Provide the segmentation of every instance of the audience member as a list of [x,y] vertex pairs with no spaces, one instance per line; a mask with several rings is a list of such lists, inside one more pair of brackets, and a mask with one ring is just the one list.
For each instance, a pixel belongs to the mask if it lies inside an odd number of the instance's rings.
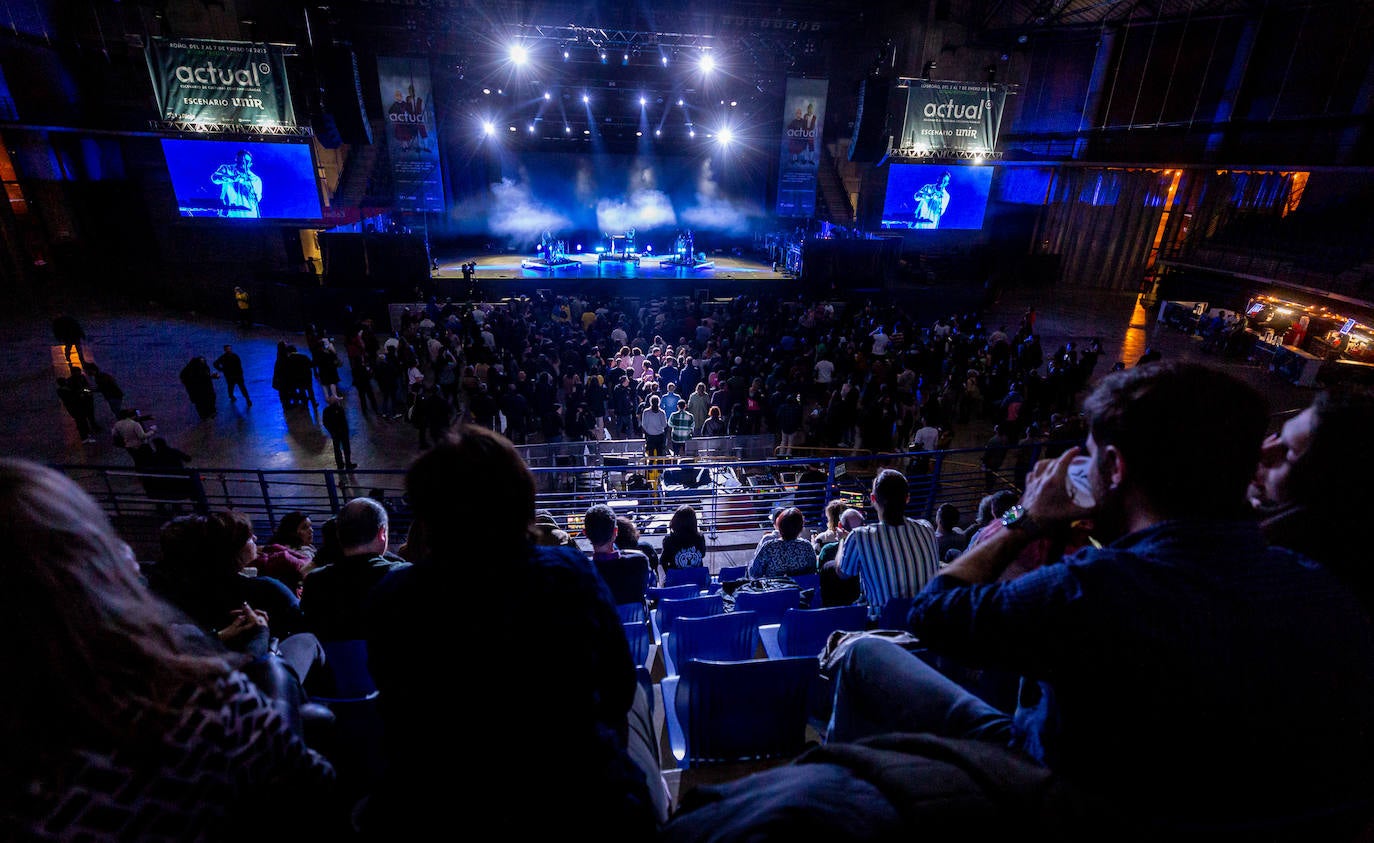
[[374,586],[390,572],[408,564],[401,557],[388,552],[389,518],[384,506],[371,498],[360,497],[349,501],[340,511],[336,523],[342,558],[311,571],[306,577],[301,596],[301,609],[308,627],[322,641],[353,640],[366,638],[365,605]]
[[593,549],[592,564],[609,588],[616,605],[642,601],[652,571],[648,557],[637,550],[622,550],[615,544],[619,531],[614,511],[606,504],[598,504],[589,508],[584,515],[584,532]]
[[764,541],[757,549],[748,569],[748,575],[752,578],[776,577],[817,573],[817,553],[808,539],[801,536],[805,526],[805,516],[797,507],[788,507],[781,511],[773,521],[778,538]]
[[293,839],[339,834],[326,812],[334,780],[331,766],[308,748],[292,726],[292,698],[269,699],[208,639],[183,635],[176,612],[145,588],[129,547],[119,540],[98,505],[70,479],[31,463],[0,460],[0,519],[7,549],[0,625],[17,645],[7,648],[5,671],[10,688],[0,703],[0,742],[5,760],[0,771],[0,837],[8,840]]
[[906,518],[906,508],[909,501],[909,485],[905,476],[893,469],[883,469],[874,480],[870,497],[879,519],[877,524],[860,527],[849,534],[840,546],[836,562],[836,572],[843,578],[859,577],[862,594],[870,608],[870,617],[876,619],[889,600],[912,597],[936,574],[939,563],[938,546],[934,532],[926,521]]
[[1086,403],[1095,531],[1110,542],[1007,582],[996,581],[1004,569],[1034,537],[1061,531],[1089,513],[1074,503],[1065,482],[1078,447],[1035,466],[1021,503],[1003,516],[1004,528],[958,558],[917,597],[909,627],[936,653],[1026,676],[1015,718],[985,704],[907,652],[884,641],[858,641],[840,666],[829,740],[846,741],[895,730],[974,739],[1017,749],[1083,788],[1141,836],[1156,839],[1349,839],[1369,819],[1374,739],[1374,635],[1358,601],[1330,572],[1287,550],[1266,548],[1245,501],[1265,427],[1264,400],[1243,382],[1199,366],[1154,364],[1132,368],[1105,378]]
[[685,504],[678,507],[671,518],[661,546],[660,560],[663,569],[699,567],[705,565],[706,539],[699,529],[697,512],[691,505]]
[[[502,834],[521,839],[554,839],[573,829],[594,829],[599,840],[638,841],[650,839],[668,811],[647,697],[638,683],[621,622],[607,587],[583,554],[573,549],[532,546],[528,530],[534,518],[535,483],[530,472],[508,441],[485,428],[463,427],[416,460],[407,474],[406,491],[416,519],[410,542],[418,562],[388,575],[374,591],[368,636],[371,672],[381,692],[388,764],[385,782],[370,798],[358,822],[369,837],[418,840],[452,824],[455,817],[486,817],[500,823]],[[558,747],[558,782],[540,790],[537,808],[531,808],[529,782],[543,769],[551,747]],[[455,788],[450,776],[416,775],[437,761],[467,764],[482,772]],[[462,661],[461,673],[482,684],[482,693],[454,693],[454,674],[436,661],[436,649]],[[482,513],[480,530],[454,518],[454,513]],[[519,667],[520,658],[540,653],[537,672]],[[558,689],[553,705],[547,690]]]

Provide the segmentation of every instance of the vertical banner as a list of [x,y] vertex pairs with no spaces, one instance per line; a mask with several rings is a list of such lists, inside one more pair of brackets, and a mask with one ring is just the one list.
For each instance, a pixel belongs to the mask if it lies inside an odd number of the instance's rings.
[[904,154],[918,156],[932,151],[942,155],[951,152],[983,154],[995,151],[1006,97],[1006,88],[982,84],[912,80],[908,91],[907,111],[899,148]]
[[379,91],[385,110],[387,148],[389,152],[396,204],[399,209],[410,211],[443,211],[444,203],[437,130],[431,98],[432,90],[428,62],[424,59],[377,57]]
[[287,128],[296,126],[285,69],[283,46],[274,44],[188,39],[154,38],[149,39],[146,55],[161,119],[179,122],[265,128]]
[[821,153],[821,137],[828,84],[826,79],[791,79],[787,81],[784,109],[776,214],[781,217],[811,217],[815,212],[818,167]]

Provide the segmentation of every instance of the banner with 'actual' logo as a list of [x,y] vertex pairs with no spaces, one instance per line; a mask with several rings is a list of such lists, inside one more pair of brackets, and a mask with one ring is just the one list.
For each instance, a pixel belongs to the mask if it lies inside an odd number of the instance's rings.
[[150,39],[146,54],[161,120],[188,124],[270,129],[295,127],[296,123],[285,71],[283,45],[192,39],[155,38]]
[[377,59],[378,82],[386,123],[387,149],[390,157],[395,201],[398,208],[410,211],[441,211],[445,209],[437,127],[435,120],[430,73],[427,60],[419,58],[378,57]]
[[997,85],[936,81],[911,80],[908,89],[906,116],[897,152],[901,155],[918,157],[931,150],[953,153],[987,154],[995,150],[1006,97],[1006,89]]

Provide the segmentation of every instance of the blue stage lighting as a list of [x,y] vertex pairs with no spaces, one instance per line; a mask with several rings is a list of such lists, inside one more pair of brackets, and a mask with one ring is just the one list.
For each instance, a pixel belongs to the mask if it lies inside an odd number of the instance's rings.
[[721,145],[728,145],[732,143],[734,139],[733,130],[727,127],[728,128],[722,128],[717,134],[717,139]]
[[716,63],[713,55],[708,52],[704,52],[699,61],[699,66],[703,73],[710,73],[716,68]]
[[528,50],[524,45],[516,44],[511,46],[509,54],[511,62],[517,66],[522,66],[526,64],[529,58]]
[[490,121],[483,120],[481,125],[484,134],[490,136],[495,134],[495,125]]

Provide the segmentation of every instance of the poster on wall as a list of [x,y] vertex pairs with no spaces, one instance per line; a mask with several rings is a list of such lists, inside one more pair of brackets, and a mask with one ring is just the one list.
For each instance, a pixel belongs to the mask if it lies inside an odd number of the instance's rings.
[[781,217],[812,217],[815,212],[818,167],[821,153],[821,138],[828,84],[826,79],[793,79],[788,79],[785,97],[776,214]]
[[395,199],[398,209],[410,211],[443,211],[444,205],[437,126],[435,121],[428,61],[423,59],[377,57],[379,89],[386,119],[386,136],[391,165]]
[[285,71],[284,58],[286,47],[274,44],[190,39],[170,39],[153,37],[145,50],[161,120],[193,124],[247,127],[266,129],[295,127],[296,123]]
[[983,154],[995,151],[1006,97],[1006,88],[993,85],[952,82],[911,80],[908,87],[906,115],[898,151],[902,155],[917,156],[931,152],[960,152],[972,154]]

